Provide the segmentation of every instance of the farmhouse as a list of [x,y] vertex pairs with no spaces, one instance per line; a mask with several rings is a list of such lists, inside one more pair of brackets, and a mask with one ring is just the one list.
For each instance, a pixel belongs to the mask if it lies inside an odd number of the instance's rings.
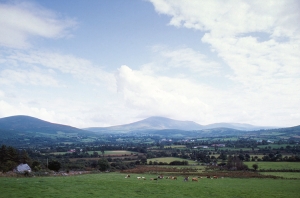
[[31,169],[28,164],[24,164],[22,163],[18,165],[14,170],[14,172],[19,173],[31,172]]

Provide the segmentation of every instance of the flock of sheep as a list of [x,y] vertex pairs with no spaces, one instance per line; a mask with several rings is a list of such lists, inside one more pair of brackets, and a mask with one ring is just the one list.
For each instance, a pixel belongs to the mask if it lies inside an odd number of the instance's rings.
[[[175,176],[170,176],[164,177],[163,175],[159,175],[159,176],[156,177],[158,178],[150,178],[150,180],[156,180],[165,178],[166,179],[177,180],[177,177]],[[193,177],[191,181],[199,182],[198,181],[198,179],[202,179],[204,177],[197,176],[199,177]],[[218,176],[208,176],[205,178],[214,179],[218,179]],[[136,178],[139,180],[146,180],[146,178],[142,176],[141,177],[139,176]],[[189,181],[189,177],[185,177],[183,181]],[[130,178],[130,175],[129,174],[124,177],[126,178]],[[221,177],[222,179],[224,178],[222,177]]]

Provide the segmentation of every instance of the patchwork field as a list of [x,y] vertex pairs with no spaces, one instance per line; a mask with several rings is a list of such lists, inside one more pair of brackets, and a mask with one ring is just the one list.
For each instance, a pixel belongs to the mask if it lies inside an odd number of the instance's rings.
[[[58,197],[62,198],[69,197],[120,197],[172,197],[220,197],[224,198],[229,197],[238,197],[265,198],[269,197],[276,198],[285,197],[294,198],[299,197],[300,189],[299,190],[300,180],[278,179],[234,179],[230,178],[218,179],[201,179],[197,182],[188,181],[183,183],[183,177],[178,177],[178,180],[162,179],[155,181],[150,180],[158,175],[142,174],[131,174],[130,178],[125,178],[126,174],[116,173],[102,173],[100,174],[92,174],[73,176],[69,176],[20,178],[12,177],[10,178],[0,177],[0,198],[15,197],[21,197],[25,198],[36,197]],[[137,177],[145,177],[147,180],[138,180]]]

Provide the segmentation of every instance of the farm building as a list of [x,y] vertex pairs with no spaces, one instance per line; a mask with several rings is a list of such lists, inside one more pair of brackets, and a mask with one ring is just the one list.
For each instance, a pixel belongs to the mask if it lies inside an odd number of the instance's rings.
[[31,172],[31,169],[28,164],[22,164],[22,163],[18,165],[14,170],[14,172],[19,173]]

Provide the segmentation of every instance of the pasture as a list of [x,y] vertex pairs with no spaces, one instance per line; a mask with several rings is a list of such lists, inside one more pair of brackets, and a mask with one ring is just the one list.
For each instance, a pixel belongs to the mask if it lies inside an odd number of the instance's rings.
[[[106,150],[108,151],[104,151],[104,155],[106,156],[111,155],[125,155],[138,154],[138,153],[133,151],[117,150]],[[68,153],[72,153],[70,152],[53,152],[49,154],[59,155],[63,155]],[[102,155],[102,152],[100,151],[89,151],[86,153],[91,154],[95,153],[93,152],[98,152],[99,155]]]
[[279,177],[291,179],[291,178],[294,179],[300,179],[300,172],[262,172],[259,174],[266,175],[270,175]]
[[155,158],[147,159],[147,163],[149,163],[149,161],[155,162],[155,161],[159,163],[159,162],[163,162],[164,164],[164,162],[169,163],[173,161],[188,161],[189,165],[196,164],[198,163],[192,160],[179,158],[173,157],[163,157],[161,158]]
[[[182,177],[178,177],[178,180],[162,179],[155,181],[150,180],[158,175],[140,174],[131,174],[131,178],[125,178],[126,174],[116,173],[101,173],[99,174],[91,174],[72,176],[68,176],[34,177],[30,178],[20,177],[12,177],[8,178],[4,177],[0,177],[0,198],[15,197],[22,197],[26,198],[35,197],[58,197],[62,198],[67,197],[118,197],[162,197],[166,198],[183,197],[243,197],[249,197],[253,198],[258,197],[270,197],[275,198],[286,197],[293,198],[299,197],[300,190],[299,188],[300,180],[278,179],[235,179],[231,178],[217,179],[201,179],[197,182],[188,181],[184,182]],[[137,177],[142,177],[146,177],[146,180],[138,180]]]
[[251,169],[253,164],[257,164],[258,166],[258,170],[264,169],[267,170],[271,169],[274,170],[281,170],[294,169],[299,170],[300,168],[300,162],[272,162],[258,161],[254,162],[250,161],[252,162],[244,162],[244,164],[248,165],[249,169],[250,167]]

